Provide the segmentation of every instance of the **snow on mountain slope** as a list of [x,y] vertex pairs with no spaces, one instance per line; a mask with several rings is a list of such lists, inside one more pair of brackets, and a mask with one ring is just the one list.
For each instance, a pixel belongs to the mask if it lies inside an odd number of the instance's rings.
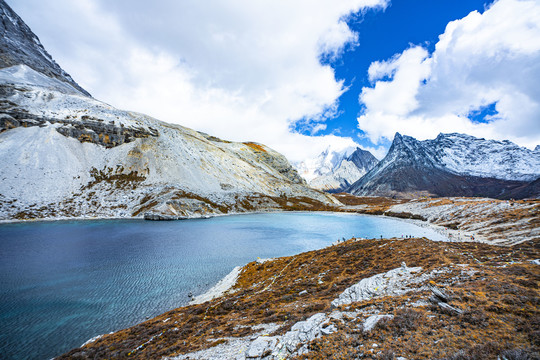
[[279,201],[284,199],[294,206],[294,199],[304,198],[318,204],[332,204],[334,200],[326,195],[306,187],[305,183],[282,155],[260,144],[228,142],[181,126],[164,123],[145,115],[116,109],[104,103],[76,92],[71,86],[44,76],[25,66],[0,69],[0,219],[84,216],[112,216],[121,217],[140,216],[147,212],[167,217],[200,216],[227,212],[280,207]]
[[[383,195],[415,197],[420,195],[455,196],[473,196],[504,197],[508,194],[516,193],[518,189],[540,177],[540,153],[516,145],[508,141],[500,141],[480,139],[467,135],[455,134],[441,134],[434,140],[419,141],[414,138],[397,134],[386,157],[361,179],[349,187],[347,191],[357,195]],[[527,191],[518,193],[531,193]]]
[[[0,69],[0,81],[4,84],[30,85],[36,87],[40,87],[46,90],[53,90],[74,95],[81,93],[71,85],[57,79],[48,77],[23,64],[19,64],[11,67]],[[27,105],[30,105],[30,101],[27,101]]]
[[25,65],[48,77],[56,79],[64,83],[69,84],[81,94],[89,96],[89,94],[74,81],[69,74],[64,71],[53,59],[43,47],[38,38],[17,14],[8,6],[4,0],[0,0],[0,41],[0,68],[10,67],[16,65]]
[[294,164],[300,175],[309,183],[314,179],[331,173],[340,166],[341,162],[356,150],[352,147],[348,147],[344,149],[334,149],[329,147],[315,158],[305,160],[301,162]]
[[309,181],[309,185],[314,188],[331,192],[339,192],[343,190],[359,179],[375,166],[379,161],[368,151],[357,148],[349,155],[345,153],[333,168],[318,176]]
[[540,176],[540,157],[537,152],[517,145],[507,140],[501,141],[480,139],[469,135],[452,133],[454,134],[441,134],[434,140],[426,140],[424,146],[434,148],[437,153],[441,154],[440,163],[449,171],[457,174],[484,177],[489,177],[506,180],[532,181]]

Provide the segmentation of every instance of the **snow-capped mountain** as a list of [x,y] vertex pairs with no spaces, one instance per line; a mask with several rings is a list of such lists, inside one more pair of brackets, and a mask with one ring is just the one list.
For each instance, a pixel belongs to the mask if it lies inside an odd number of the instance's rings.
[[[241,143],[230,142],[177,125],[168,124],[142,114],[120,110],[92,98],[50,59],[37,39],[20,19],[0,0],[0,13],[8,19],[3,18],[2,56],[18,62],[0,70],[0,219],[56,218],[61,217],[124,217],[141,216],[146,213],[151,218],[173,218],[199,216],[237,211],[293,207],[301,203],[303,207],[333,204],[336,200],[325,194],[309,188],[284,156],[263,145],[251,142]],[[33,43],[27,42],[22,52],[11,57],[12,48],[5,45],[18,42],[22,30]],[[44,56],[39,62],[44,71],[35,65],[38,52]]]
[[540,177],[540,153],[517,145],[509,141],[486,140],[463,134],[440,134],[436,139],[420,141],[408,136],[403,136],[397,133],[386,157],[362,178],[346,190],[356,195],[417,196],[425,195],[446,196],[475,196],[480,195],[492,197],[513,197],[518,189],[522,189]]
[[357,147],[352,153],[343,152],[341,157],[334,157],[334,165],[332,169],[324,168],[324,172],[318,168],[319,175],[313,178],[309,181],[309,185],[314,188],[330,192],[341,192],[364,175],[376,165],[378,161],[370,152]]
[[355,147],[348,147],[344,149],[335,150],[331,147],[329,147],[316,157],[299,162],[293,164],[300,174],[308,183],[316,178],[333,172],[340,165],[343,160],[349,156],[355,151]]
[[330,192],[339,192],[346,188],[360,178],[378,163],[378,160],[368,151],[353,147],[337,150],[329,147],[315,158],[305,160],[299,163],[293,164],[300,174],[308,183],[313,188]]
[[0,32],[2,36],[0,38],[0,68],[4,68],[16,65],[23,64],[48,77],[56,79],[68,84],[84,95],[91,96],[73,80],[70,75],[61,68],[53,59],[43,47],[38,38],[17,14],[6,4],[4,0],[0,0]]

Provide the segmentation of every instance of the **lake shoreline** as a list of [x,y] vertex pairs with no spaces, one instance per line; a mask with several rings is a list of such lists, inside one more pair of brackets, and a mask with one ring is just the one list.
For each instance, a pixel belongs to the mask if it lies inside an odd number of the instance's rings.
[[281,213],[328,213],[360,215],[386,218],[390,218],[414,224],[420,227],[429,228],[435,231],[446,238],[450,241],[466,241],[489,242],[477,232],[454,230],[444,226],[432,223],[426,220],[410,219],[384,214],[373,214],[356,211],[345,208],[337,209],[333,211],[322,210],[320,211],[316,210],[312,211],[306,210],[281,210],[255,211],[221,214],[217,214],[210,216],[204,216],[190,217],[185,219],[167,220],[150,220],[144,219],[144,216],[132,217],[63,217],[53,218],[25,219],[21,220],[17,219],[4,219],[0,220],[0,225],[9,224],[39,223],[81,221],[98,221],[119,220],[134,221],[141,220],[153,222],[154,221],[174,221],[197,220],[205,220],[210,218],[232,216],[256,214]]
[[374,217],[390,218],[414,224],[421,227],[430,228],[436,231],[440,234],[448,238],[447,234],[455,234],[451,229],[444,229],[444,227],[421,220],[413,219],[405,219],[400,217],[383,214],[372,214],[336,208],[334,211],[324,210],[278,210],[238,212],[223,214],[217,214],[209,216],[203,216],[189,217],[185,219],[165,220],[146,220],[144,216],[130,217],[65,217],[49,218],[27,219],[0,219],[0,225],[9,224],[40,223],[62,222],[79,221],[112,221],[117,220],[134,221],[138,221],[142,220],[150,222],[170,221],[203,220],[220,217],[260,214],[283,213],[319,213],[360,215]]
[[[352,355],[373,354],[376,358],[384,350],[409,358],[429,359],[443,358],[459,351],[473,351],[475,346],[489,343],[495,336],[508,342],[509,349],[534,352],[533,339],[526,331],[514,328],[537,312],[532,302],[521,309],[518,303],[508,310],[493,312],[492,307],[504,300],[527,296],[529,302],[537,296],[538,290],[521,279],[530,277],[539,268],[529,261],[539,255],[534,244],[517,244],[514,252],[505,247],[469,242],[440,242],[417,238],[401,239],[380,239],[352,239],[321,249],[265,261],[252,261],[242,267],[236,280],[221,295],[206,302],[179,307],[135,326],[101,337],[81,348],[72,350],[58,358],[67,359],[76,354],[82,354],[87,358],[103,358],[126,355],[134,358],[205,359],[229,358],[232,353],[243,359],[265,358],[261,354],[271,354],[269,358],[287,358],[305,354],[322,357],[329,356],[338,349]],[[487,292],[489,301],[473,294]],[[401,330],[402,321],[407,324],[413,322],[414,326]],[[349,301],[350,294],[363,294]],[[448,298],[443,302],[432,294]],[[432,357],[435,351],[443,351],[438,357]],[[385,318],[389,320],[377,326],[378,321]],[[382,283],[383,279],[389,279],[390,285]],[[513,288],[504,288],[505,284],[512,284]]]
[[[131,326],[175,308],[188,305],[190,298],[205,293],[236,266],[243,266],[259,258],[272,258],[295,255],[326,247],[340,239],[353,236],[372,238],[401,236],[408,233],[443,240],[442,236],[434,231],[393,219],[346,212],[271,211],[224,216],[196,221],[147,222],[139,219],[94,219],[34,222],[0,225],[2,255],[0,261],[0,273],[6,281],[2,291],[5,301],[0,304],[0,313],[21,315],[7,317],[5,326],[13,329],[7,340],[9,353],[23,350],[28,356],[7,355],[2,358],[51,357],[83,343],[94,336]],[[49,340],[42,339],[44,332],[37,328],[48,328]],[[30,304],[19,299],[32,299]]]

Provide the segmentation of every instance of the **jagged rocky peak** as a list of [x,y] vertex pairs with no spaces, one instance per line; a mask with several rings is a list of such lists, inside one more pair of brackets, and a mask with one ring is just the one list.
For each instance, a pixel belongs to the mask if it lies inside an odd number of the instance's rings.
[[507,140],[501,141],[484,139],[460,133],[439,134],[435,139],[420,141],[412,137],[397,133],[386,157],[368,173],[345,191],[358,195],[377,195],[414,197],[423,195],[434,196],[481,196],[507,198],[518,193],[528,197],[536,191],[527,185],[540,177],[540,152],[521,147]]
[[380,161],[370,152],[357,147],[355,151],[349,156],[347,160],[353,162],[357,167],[366,169],[368,171],[376,165]]
[[505,180],[532,181],[540,177],[540,153],[531,150],[520,146],[508,140],[488,140],[464,134],[451,133],[449,134],[441,134],[433,141],[427,140],[423,142],[429,147],[433,147],[440,157],[440,161],[448,171],[463,175],[467,175],[483,177],[491,177]]
[[57,79],[74,87],[80,93],[90,97],[90,94],[76,83],[67,72],[64,71],[53,59],[44,48],[39,39],[25,23],[7,4],[4,0],[0,0],[0,68],[10,67],[16,65],[25,65],[51,78]]
[[529,181],[535,180],[539,176],[540,170],[540,159],[537,152],[518,145],[508,140],[488,140],[465,134],[455,133],[444,134],[440,133],[435,139],[420,141],[412,137],[396,134],[389,153],[398,152],[400,157],[407,155],[417,163],[430,166],[461,175],[470,176],[491,177],[506,180]]
[[343,150],[333,152],[329,147],[315,159],[306,161],[299,166],[300,170],[304,170],[305,177],[311,187],[329,192],[341,192],[365,174],[377,164],[378,160],[368,151],[359,148],[349,147]]

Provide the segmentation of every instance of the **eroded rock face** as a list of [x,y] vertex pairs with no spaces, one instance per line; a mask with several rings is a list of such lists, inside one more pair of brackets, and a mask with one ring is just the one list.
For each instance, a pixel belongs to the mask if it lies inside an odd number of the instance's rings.
[[255,154],[257,161],[264,163],[276,170],[283,176],[288,179],[292,182],[296,184],[306,184],[305,180],[299,175],[297,171],[288,161],[283,155],[261,144],[254,143],[250,142],[243,143],[248,146],[253,153]]
[[284,156],[261,144],[230,142],[177,125],[165,123],[146,115],[118,109],[88,96],[46,53],[37,38],[18,16],[0,0],[0,30],[3,36],[0,42],[0,104],[0,155],[0,212],[0,219],[26,219],[72,217],[143,217],[157,219],[178,219],[266,209],[317,210],[340,205],[333,197],[308,188]]
[[[82,142],[91,142],[109,148],[133,141],[137,138],[155,137],[159,135],[157,129],[128,125],[108,119],[106,120],[90,115],[55,117],[29,111],[23,106],[19,105],[21,99],[37,96],[35,89],[28,87],[11,84],[0,84],[0,132],[20,127],[45,126],[49,124],[58,124],[56,131],[65,136],[75,138]],[[50,92],[41,101],[48,102],[53,101],[58,94]]]
[[144,138],[152,136],[156,137],[159,135],[157,130],[153,129],[147,130],[142,128],[118,126],[116,124],[106,123],[102,120],[98,119],[88,119],[85,121],[76,121],[43,117],[34,114],[12,111],[7,111],[0,115],[0,132],[19,127],[46,126],[47,123],[54,124],[61,124],[56,129],[60,134],[77,139],[81,142],[89,142],[109,148],[131,142],[138,138]]
[[0,0],[0,68],[9,67],[15,65],[24,64],[35,70],[48,76],[57,79],[70,85],[82,94],[89,96],[91,95],[81,87],[72,79],[70,75],[61,68],[46,51],[40,42],[38,38],[17,14],[8,6],[4,0]]

